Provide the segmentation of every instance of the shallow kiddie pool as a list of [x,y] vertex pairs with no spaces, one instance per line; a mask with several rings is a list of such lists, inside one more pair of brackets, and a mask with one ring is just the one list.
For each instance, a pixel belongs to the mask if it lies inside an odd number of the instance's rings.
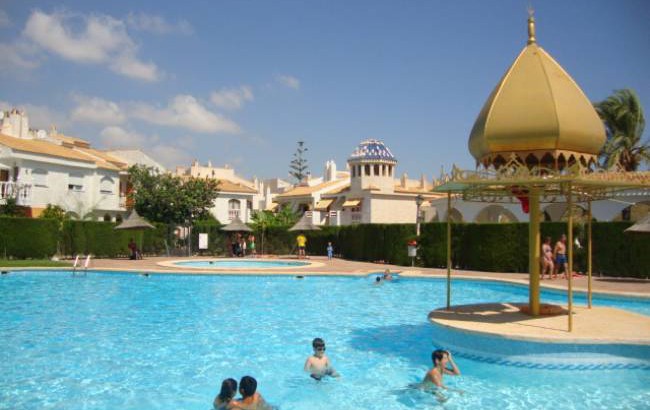
[[219,269],[254,269],[285,268],[302,267],[312,265],[312,263],[305,261],[269,260],[247,259],[209,259],[211,260],[188,261],[173,261],[165,263],[166,266],[175,266],[183,268]]
[[[506,362],[475,360],[457,353],[456,359],[463,376],[444,378],[447,385],[464,390],[464,394],[450,394],[443,405],[432,395],[408,388],[409,384],[420,381],[430,363],[430,354],[439,335],[427,319],[428,311],[445,304],[445,280],[405,278],[376,287],[368,277],[254,276],[139,275],[89,272],[86,277],[71,277],[68,271],[26,271],[0,276],[0,409],[209,409],[223,378],[251,375],[258,380],[259,390],[269,402],[282,409],[468,409],[491,408],[525,409],[538,408],[571,409],[615,408],[625,409],[646,408],[650,400],[650,359],[646,356],[646,365],[594,368],[509,366]],[[455,303],[462,304],[489,301],[527,301],[527,288],[502,283],[459,280],[454,282]],[[326,339],[327,353],[342,377],[317,383],[302,372],[304,360],[311,352],[310,342],[315,336]],[[614,306],[650,315],[650,302],[646,299],[595,297],[594,304]],[[542,292],[543,302],[562,302],[564,295],[557,292]],[[508,345],[494,348],[507,354]],[[568,364],[572,359],[570,354],[563,358]],[[576,296],[576,304],[585,300]]]

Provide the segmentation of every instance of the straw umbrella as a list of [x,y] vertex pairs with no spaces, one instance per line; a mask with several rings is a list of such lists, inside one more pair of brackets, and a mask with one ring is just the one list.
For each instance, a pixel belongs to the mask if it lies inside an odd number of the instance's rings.
[[625,230],[624,233],[631,234],[650,234],[650,214]]
[[[321,230],[321,228],[313,223],[312,219],[306,212],[295,225],[288,229],[289,232],[298,231],[303,232]],[[300,259],[300,253],[298,257]]]
[[231,232],[251,232],[254,230],[251,228],[242,221],[241,220],[237,215],[229,224],[221,228],[222,231]]
[[[139,216],[135,209],[133,209],[127,218],[127,219],[113,229],[117,230],[122,230],[143,231],[147,229],[155,229],[155,227],[148,222],[143,218]],[[142,238],[141,236],[139,247],[142,251]]]

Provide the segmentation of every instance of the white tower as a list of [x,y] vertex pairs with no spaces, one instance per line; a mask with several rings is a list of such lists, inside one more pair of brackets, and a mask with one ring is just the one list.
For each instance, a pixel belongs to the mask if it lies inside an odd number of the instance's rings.
[[351,172],[351,190],[355,191],[369,189],[374,189],[386,193],[390,193],[394,192],[394,174],[397,161],[387,146],[381,141],[373,139],[368,139],[360,143],[348,160],[348,164]]

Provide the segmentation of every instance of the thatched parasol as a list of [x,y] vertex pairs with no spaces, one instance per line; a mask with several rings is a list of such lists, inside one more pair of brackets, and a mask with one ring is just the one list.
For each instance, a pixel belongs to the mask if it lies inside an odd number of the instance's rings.
[[[154,229],[156,228],[144,219],[145,218],[140,217],[134,208],[127,218],[127,219],[113,229],[118,230],[124,230],[143,231],[147,229]],[[140,241],[139,248],[142,252],[142,243],[143,239],[140,236]]]
[[322,229],[318,226],[313,224],[312,218],[307,216],[307,214],[304,214],[301,218],[295,225],[288,229],[288,231],[312,231],[319,230]]
[[235,217],[229,224],[221,228],[221,230],[231,232],[251,232],[254,230],[244,223],[243,223],[239,217]]
[[625,230],[624,233],[633,234],[650,234],[650,215],[648,215]]

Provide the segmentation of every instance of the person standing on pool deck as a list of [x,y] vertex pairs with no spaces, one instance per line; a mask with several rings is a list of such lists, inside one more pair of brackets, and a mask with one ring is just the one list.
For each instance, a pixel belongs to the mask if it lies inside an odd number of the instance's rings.
[[566,241],[567,239],[565,234],[562,234],[559,241],[555,245],[553,253],[554,254],[555,264],[554,274],[553,277],[557,277],[558,276],[561,268],[563,271],[563,278],[567,279],[569,274],[568,269],[568,262],[566,254]]
[[331,261],[333,257],[333,247],[331,242],[328,242],[327,248],[326,248],[328,260]]
[[[443,378],[444,374],[459,376],[460,372],[454,361],[450,352],[440,349],[433,351],[432,356],[433,368],[426,373],[423,383],[431,383],[440,388],[448,389],[443,383]],[[447,364],[451,365],[451,368],[447,366]]]
[[305,256],[305,251],[307,240],[307,239],[304,234],[300,233],[296,238],[296,241],[298,249],[298,259],[304,258]]
[[542,245],[541,268],[540,279],[543,279],[546,272],[548,272],[548,279],[551,279],[554,269],[553,255],[553,251],[551,247],[551,237],[547,236],[544,241]]
[[241,410],[263,410],[270,409],[261,395],[256,392],[257,386],[257,382],[252,376],[245,376],[241,378],[239,385],[239,391],[242,396],[241,400],[232,400],[226,409]]
[[256,250],[255,239],[254,235],[249,235],[248,238],[250,252],[252,257],[255,258],[256,256]]
[[312,343],[314,354],[308,357],[304,366],[304,370],[309,373],[312,378],[319,381],[325,376],[339,377],[340,376],[332,366],[328,358],[325,354],[325,343],[323,339],[319,338],[314,338]]

